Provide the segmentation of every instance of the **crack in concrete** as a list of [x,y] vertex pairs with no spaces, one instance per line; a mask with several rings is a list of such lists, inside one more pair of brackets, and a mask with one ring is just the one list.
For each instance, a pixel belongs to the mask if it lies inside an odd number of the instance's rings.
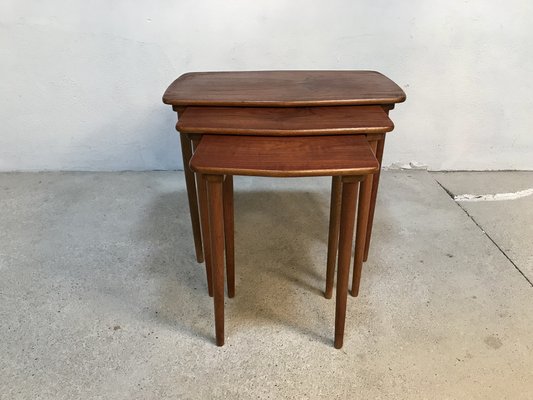
[[531,189],[527,189],[515,192],[505,193],[488,194],[482,195],[468,194],[456,195],[452,197],[456,202],[469,202],[492,201],[496,201],[513,200],[533,195],[533,188],[529,188]]
[[454,200],[457,205],[476,225],[483,233],[496,247],[508,260],[530,285],[533,288],[533,283],[522,271],[515,263],[498,244],[469,213],[455,198],[454,194],[444,186],[437,180],[435,180],[440,187]]

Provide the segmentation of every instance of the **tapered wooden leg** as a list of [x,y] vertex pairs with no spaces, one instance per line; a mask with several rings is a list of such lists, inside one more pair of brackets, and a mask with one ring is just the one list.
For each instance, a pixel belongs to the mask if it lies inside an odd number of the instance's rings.
[[205,179],[207,180],[209,212],[210,238],[211,247],[213,283],[214,313],[215,317],[216,344],[221,347],[224,343],[224,238],[223,191],[222,176],[214,175],[207,175]]
[[361,187],[359,195],[359,202],[357,216],[356,241],[355,244],[354,267],[353,271],[352,282],[351,295],[355,297],[358,295],[362,269],[367,226],[368,226],[368,219],[369,209],[372,191],[372,175],[368,175],[365,180],[361,182]]
[[193,172],[190,168],[189,163],[192,156],[191,140],[184,134],[180,134],[181,146],[182,151],[183,165],[187,191],[191,221],[197,262],[202,263],[204,260],[204,255],[202,249],[202,240],[200,226],[196,186]]
[[334,176],[332,179],[329,228],[328,241],[327,264],[325,298],[330,299],[332,296],[338,244],[342,194],[342,178],[339,176]]
[[[207,284],[209,296],[213,297],[212,278],[212,262],[210,242],[208,205],[207,190],[207,183],[204,178],[205,178],[202,174],[196,173],[196,179],[198,191],[199,209],[201,228],[201,233],[203,241],[203,249],[205,260],[205,264],[207,280]],[[193,141],[195,151],[199,143],[200,138],[195,138]]]
[[346,311],[349,273],[354,226],[355,212],[358,184],[354,177],[351,177],[352,181],[347,178],[343,178],[342,189],[342,196],[339,241],[338,266],[336,300],[335,327],[335,334],[334,347],[340,349],[343,345]]
[[210,232],[208,208],[207,185],[205,178],[202,174],[197,173],[196,176],[198,189],[200,210],[200,216],[202,229],[201,230],[204,247],[205,264],[207,279],[207,283],[209,296],[213,296],[212,277],[212,259],[210,241]]
[[224,223],[225,252],[226,260],[227,285],[228,297],[233,298],[235,295],[235,276],[234,253],[234,215],[233,192],[233,176],[227,175],[224,180],[223,187]]
[[381,169],[385,140],[385,136],[383,138],[377,141],[377,147],[375,153],[377,159],[379,163],[380,167],[373,177],[372,188],[372,192],[371,196],[369,213],[367,226],[366,237],[365,243],[364,256],[363,260],[366,262],[368,258],[371,236],[374,216],[376,202]]

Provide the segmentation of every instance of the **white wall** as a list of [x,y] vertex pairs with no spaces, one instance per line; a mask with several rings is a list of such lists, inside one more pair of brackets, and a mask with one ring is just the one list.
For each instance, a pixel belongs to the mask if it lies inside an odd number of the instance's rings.
[[376,69],[393,79],[407,92],[408,100],[391,113],[397,128],[388,138],[385,163],[417,161],[436,169],[533,169],[533,134],[530,114],[533,109],[533,26],[533,2],[526,0],[446,0],[390,1],[318,0],[204,1],[64,0],[2,0],[0,6],[0,170],[78,170],[173,169],[181,167],[178,137],[174,130],[175,114],[160,102],[163,91],[172,80],[186,71],[286,69]]

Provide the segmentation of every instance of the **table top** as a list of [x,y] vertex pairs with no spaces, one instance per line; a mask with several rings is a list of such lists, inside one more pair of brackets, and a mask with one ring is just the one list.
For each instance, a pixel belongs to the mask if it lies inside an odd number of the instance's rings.
[[405,101],[406,97],[402,89],[394,82],[379,72],[354,70],[352,71],[282,71],[196,72],[183,74],[169,86],[163,97],[163,102],[175,106],[215,106],[288,107],[381,104],[392,104]]
[[364,175],[373,173],[380,167],[365,137],[358,135],[297,137],[251,136],[204,135],[191,159],[190,164],[192,170],[204,174],[227,175],[245,175],[275,177],[282,177]]
[[262,107],[187,107],[180,117],[176,128],[180,133],[199,134],[259,135],[272,136],[338,135],[343,134],[378,134],[393,131],[394,125],[381,106],[332,106],[327,107],[266,108]]

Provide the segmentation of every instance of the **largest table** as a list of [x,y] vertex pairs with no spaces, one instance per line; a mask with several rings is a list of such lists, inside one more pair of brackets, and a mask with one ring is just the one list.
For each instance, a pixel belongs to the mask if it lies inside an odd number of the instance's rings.
[[[182,75],[169,86],[163,97],[163,102],[172,106],[179,116],[190,106],[205,107],[310,107],[380,105],[387,113],[398,103],[405,101],[406,97],[402,89],[394,82],[379,72],[373,71],[351,70],[353,71],[283,71],[195,72]],[[189,162],[192,155],[192,146],[190,137],[182,132],[180,136],[183,161],[197,262],[203,262],[204,258],[195,177],[189,166]],[[380,174],[379,170],[372,180],[371,198],[364,255],[364,260],[367,259]],[[385,135],[376,135],[372,139],[376,157],[381,165],[384,149]],[[334,130],[326,128],[322,131],[318,128],[314,134],[335,134]],[[239,131],[227,132],[233,134],[246,134],[246,128]]]

